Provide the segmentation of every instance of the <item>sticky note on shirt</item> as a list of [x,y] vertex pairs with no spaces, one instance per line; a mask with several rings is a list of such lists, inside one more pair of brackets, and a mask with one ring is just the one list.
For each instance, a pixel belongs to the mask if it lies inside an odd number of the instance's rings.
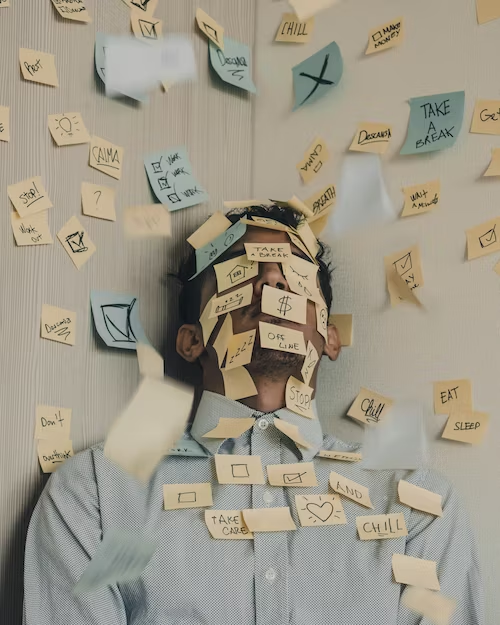
[[89,165],[94,168],[116,179],[121,179],[123,160],[124,149],[96,136],[92,136],[91,140],[89,156]]
[[164,504],[164,510],[174,510],[191,508],[208,507],[213,505],[211,483],[194,483],[192,484],[163,484]]
[[413,586],[408,586],[402,594],[401,603],[410,610],[423,616],[427,620],[435,625],[450,625],[453,614],[456,608],[456,601],[441,594],[430,590]]
[[139,313],[139,304],[137,298],[132,295],[106,291],[91,291],[90,299],[92,315],[97,332],[106,345],[110,347],[135,350],[138,343],[150,344],[141,324]]
[[92,21],[85,5],[84,0],[62,0],[52,0],[53,5],[61,17],[66,19],[88,23]]
[[253,292],[253,286],[251,283],[240,288],[238,288],[224,295],[214,298],[212,302],[212,307],[210,317],[213,318],[251,304]]
[[301,371],[302,379],[303,377],[304,384],[308,385],[311,379],[315,369],[319,361],[319,356],[317,351],[311,341],[309,341],[307,347],[307,351]]
[[141,376],[154,378],[162,380],[165,376],[164,369],[164,361],[162,357],[151,345],[138,342],[136,346],[137,355],[139,368]]
[[268,285],[264,285],[262,293],[261,306],[262,312],[270,315],[304,325],[306,324],[307,310],[307,299],[300,295],[272,287]]
[[276,34],[275,41],[281,42],[304,43],[309,43],[313,31],[314,23],[314,16],[304,21],[299,20],[295,13],[284,13],[282,19],[281,23]]
[[203,438],[219,439],[238,438],[255,424],[255,417],[243,418],[226,418],[220,417],[217,426],[203,435]]
[[0,106],[0,141],[4,141],[6,142],[10,141],[10,107]]
[[216,510],[212,509],[205,511],[205,522],[210,533],[214,539],[238,540],[241,539],[253,539],[254,535],[248,528],[244,520],[242,510]]
[[81,144],[90,142],[90,136],[84,124],[81,114],[76,112],[70,113],[61,113],[48,116],[48,124],[49,130],[55,142],[59,146]]
[[332,489],[336,492],[368,508],[373,508],[369,494],[369,489],[335,472],[331,472],[330,475],[329,482]]
[[[489,165],[483,176],[500,176],[500,148],[493,148],[492,151],[491,160]],[[1,139],[1,134],[0,137]]]
[[169,238],[171,235],[171,220],[169,212],[162,205],[156,204],[151,205],[127,207],[124,211],[123,216],[124,233],[126,237],[130,239],[163,238]]
[[226,371],[240,367],[250,363],[252,358],[253,347],[255,342],[256,329],[251,331],[235,334],[231,337],[228,343],[226,361],[224,369]]
[[347,415],[369,425],[376,425],[389,413],[393,405],[393,400],[368,389],[362,387],[358,395],[349,409]]
[[492,134],[496,135],[500,134],[500,100],[477,100],[475,106],[470,131],[472,133]]
[[289,487],[314,487],[318,485],[313,462],[303,462],[301,463],[267,465],[266,468],[269,484],[274,486]]
[[195,249],[200,249],[207,245],[226,231],[233,224],[221,211],[217,211],[209,217],[191,236],[187,238],[187,242]]
[[242,283],[258,275],[259,269],[258,261],[249,260],[245,254],[214,265],[217,281],[217,292],[221,293]]
[[62,343],[69,345],[75,345],[76,337],[76,314],[75,312],[44,304],[42,307],[41,324],[41,337],[47,339]]
[[40,175],[27,179],[15,184],[7,186],[7,192],[14,207],[22,218],[26,217],[45,210],[53,206],[43,184]]
[[487,413],[469,410],[459,407],[451,411],[449,417],[442,435],[443,438],[476,445],[480,444],[484,438],[488,427],[489,417]]
[[219,24],[204,11],[200,8],[197,8],[196,13],[196,20],[199,28],[213,43],[223,51],[224,49],[224,28]]
[[156,19],[151,16],[145,16],[140,10],[132,10],[130,14],[131,25],[132,31],[137,38],[146,42],[151,41],[155,41],[162,37],[163,33],[162,31],[163,23],[161,19]]
[[72,413],[71,409],[42,405],[37,405],[36,410],[36,416],[35,439],[54,440],[69,440],[70,434],[71,419]]
[[392,128],[390,125],[370,122],[364,122],[359,124],[349,150],[353,151],[368,152],[380,154],[384,154],[388,148],[390,140],[392,136]]
[[274,349],[281,351],[306,355],[306,347],[303,333],[295,330],[264,322],[259,322],[259,331],[261,348]]
[[305,152],[303,158],[296,166],[304,184],[308,184],[315,179],[322,169],[324,164],[329,160],[330,156],[328,148],[325,142],[321,138],[317,137],[308,148]]
[[257,389],[251,376],[245,368],[244,365],[236,368],[228,370],[222,370],[224,385],[225,396],[233,400],[237,400],[257,395]]
[[22,73],[25,80],[36,82],[57,87],[59,86],[55,64],[55,57],[51,54],[29,49],[20,48],[19,53],[20,64]]
[[370,31],[368,39],[368,45],[365,54],[370,54],[394,47],[400,44],[404,38],[404,22],[402,17],[399,17],[373,29]]
[[297,425],[291,424],[284,420],[279,418],[274,418],[274,423],[275,427],[287,436],[300,447],[308,448],[312,447],[302,435]]
[[403,188],[404,198],[404,205],[401,217],[422,214],[428,212],[438,206],[440,198],[440,180],[434,180],[420,185],[415,185]]
[[328,525],[346,524],[347,522],[341,500],[339,496],[335,494],[328,494],[314,495],[311,494],[307,495],[295,495],[296,508],[301,526],[306,527],[318,527]]
[[214,454],[217,477],[219,484],[264,484],[265,482],[260,456],[248,455]]
[[440,585],[437,577],[436,562],[395,553],[392,557],[392,567],[395,581],[399,583],[434,590],[440,590]]
[[353,318],[352,314],[332,314],[329,318],[329,323],[333,325],[337,328],[342,346],[351,346],[353,341]]
[[43,473],[52,473],[63,463],[68,459],[74,455],[72,441],[63,439],[58,437],[59,438],[43,439],[38,440],[37,448],[39,460]]
[[435,414],[449,414],[454,408],[461,407],[472,410],[472,388],[471,381],[467,379],[451,380],[434,382],[434,408]]
[[318,456],[324,458],[335,460],[345,461],[352,462],[359,462],[362,458],[362,454],[353,452],[344,452],[332,450],[321,450],[318,452]]
[[398,494],[400,502],[412,508],[441,517],[443,515],[442,504],[442,496],[438,494],[410,483],[404,480],[400,479],[398,483]]
[[415,245],[385,257],[384,258],[384,263],[386,274],[387,286],[390,297],[391,305],[395,306],[405,299],[395,283],[392,277],[393,272],[396,271],[411,291],[415,292],[424,285],[423,273],[421,263],[420,249],[418,245]]
[[362,540],[386,539],[395,538],[408,535],[405,519],[403,513],[395,513],[393,514],[371,515],[356,517],[356,522],[359,538]]
[[107,186],[93,184],[86,182],[82,182],[81,188],[82,204],[82,212],[86,215],[107,220],[116,221],[115,202],[115,189]]
[[252,73],[251,69],[252,57],[251,49],[246,45],[232,39],[225,37],[223,50],[211,40],[209,42],[209,57],[211,66],[221,79],[227,83],[252,93],[257,91],[252,79]]
[[297,530],[292,518],[289,507],[274,507],[272,508],[261,508],[247,509],[243,510],[243,517],[248,527],[252,532],[285,531],[290,531]]
[[466,231],[467,243],[467,259],[470,260],[500,251],[500,216],[474,227]]
[[49,229],[48,220],[48,214],[46,210],[23,218],[14,210],[11,214],[11,224],[16,243],[19,246],[42,245],[53,243],[53,239]]
[[[293,111],[306,104],[311,104],[324,96],[334,87],[339,83],[343,72],[343,62],[341,52],[335,40],[313,55],[292,68],[294,95],[294,104]],[[300,15],[298,15],[299,19],[307,19]]]
[[79,269],[87,262],[97,249],[88,235],[88,234],[75,215],[70,219],[57,234],[58,237],[65,250],[71,259],[75,266]]

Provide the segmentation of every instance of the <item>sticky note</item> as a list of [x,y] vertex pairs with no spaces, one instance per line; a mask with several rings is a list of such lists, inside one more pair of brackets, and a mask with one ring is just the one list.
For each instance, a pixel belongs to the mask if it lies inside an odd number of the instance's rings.
[[93,184],[86,182],[82,182],[81,188],[82,204],[82,212],[86,215],[107,220],[116,221],[115,202],[115,189],[107,186]]
[[450,625],[453,614],[456,608],[456,601],[441,594],[430,590],[413,586],[408,586],[401,595],[401,603],[410,610],[423,616],[427,620],[435,625]]
[[347,523],[341,499],[337,494],[310,495],[295,495],[295,501],[300,523],[302,527],[316,527],[328,525],[346,524]]
[[290,227],[275,220],[270,218],[253,216],[250,219],[242,218],[241,221],[249,225],[262,228],[267,229],[286,232],[290,232]]
[[[245,208],[252,206],[257,205],[265,204],[269,199],[249,199],[247,200],[223,201],[223,207],[229,210]],[[243,221],[244,217],[240,220]],[[250,219],[253,220],[253,218]]]
[[336,199],[336,190],[334,185],[330,184],[325,187],[305,200],[306,205],[313,213],[313,217],[308,219],[310,223],[328,214],[335,205]]
[[274,417],[274,423],[275,427],[287,436],[293,441],[300,447],[311,448],[312,445],[308,443],[306,439],[302,435],[297,425],[291,424],[284,420],[279,418]]
[[[226,314],[225,318],[213,343],[213,347],[216,352],[218,359],[219,368],[221,368],[226,355],[229,342],[233,334],[233,329],[232,318],[230,314]],[[210,318],[211,309],[215,296],[207,303],[207,306],[204,310],[200,321],[203,330],[204,338],[207,336],[209,337],[218,321],[218,317]],[[205,314],[208,306],[210,306],[210,311],[207,318]],[[204,317],[208,320],[204,324],[202,320]],[[206,346],[208,342],[208,337],[205,344]],[[208,324],[213,323],[213,326]]]
[[272,508],[261,508],[247,509],[243,510],[243,517],[248,527],[252,532],[267,531],[290,531],[297,530],[292,518],[289,507],[274,507]]
[[78,270],[86,263],[96,250],[95,246],[76,216],[70,217],[70,219],[57,234],[58,237],[65,250]]
[[255,424],[255,417],[243,418],[228,418],[220,417],[217,426],[203,435],[203,438],[219,439],[238,438],[245,432],[249,430]]
[[124,149],[96,136],[92,136],[91,140],[89,156],[89,165],[94,168],[116,179],[121,179],[123,159]]
[[[125,236],[130,239],[163,238],[169,238],[171,235],[171,218],[169,213],[162,205],[156,204],[151,205],[127,207],[124,211],[123,216],[123,223]],[[96,201],[98,196],[95,196]]]
[[209,41],[209,57],[211,66],[221,79],[225,82],[252,93],[257,91],[252,79],[252,70],[251,72],[252,56],[251,49],[246,45],[232,39],[226,37],[224,40],[224,47],[223,51],[215,42]]
[[315,262],[316,256],[319,251],[319,245],[317,239],[306,220],[298,226],[297,230],[297,234],[300,238],[304,244],[308,251],[310,256]]
[[210,533],[214,539],[225,539],[229,540],[248,539],[253,539],[254,535],[249,530],[244,520],[242,511],[238,510],[216,510],[213,509],[205,511],[205,522]]
[[209,39],[218,47],[223,51],[224,49],[224,28],[219,24],[204,11],[200,8],[197,8],[196,13],[196,19],[199,29],[206,34]]
[[362,540],[386,539],[395,538],[408,535],[405,519],[403,513],[396,513],[392,514],[372,515],[359,516],[355,518],[359,537]]
[[288,262],[291,256],[290,244],[288,243],[275,244],[273,245],[260,243],[246,243],[244,244],[247,257],[250,260],[255,260],[259,262],[269,262],[284,263]]
[[189,237],[187,238],[187,242],[195,249],[200,249],[207,245],[226,231],[233,223],[220,211],[216,211]]
[[54,440],[54,439],[63,440],[69,440],[70,434],[71,419],[72,413],[71,409],[42,405],[37,405],[36,410],[36,416],[35,439]]
[[353,342],[353,314],[332,314],[329,318],[329,324],[333,325],[336,327],[339,334],[340,340],[342,346],[351,346]]
[[34,50],[28,49],[20,48],[19,53],[20,64],[22,73],[25,80],[36,82],[52,86],[59,87],[54,55]]
[[411,291],[415,291],[424,285],[424,281],[421,263],[420,250],[419,245],[415,245],[408,248],[384,257],[384,262],[388,289],[392,306],[399,304],[402,299],[400,294],[392,278],[392,274],[395,270],[399,274]]
[[163,379],[165,375],[164,370],[164,361],[162,357],[151,345],[138,342],[136,346],[137,355],[140,374],[144,377],[149,377],[159,379]]
[[[483,176],[500,176],[500,148],[493,148],[492,153],[491,160],[489,165]],[[1,134],[0,137],[1,139]]]
[[472,133],[492,134],[496,135],[500,134],[500,100],[477,100],[475,106],[470,131]]
[[150,344],[140,322],[138,299],[132,295],[116,293],[111,291],[91,291],[90,299],[93,319],[95,327],[100,337],[108,347],[112,347],[135,350],[137,343]]
[[497,0],[476,0],[476,6],[477,18],[478,24],[483,24],[490,21],[500,18],[500,6]]
[[43,473],[52,473],[63,463],[69,458],[74,455],[72,441],[57,437],[54,438],[38,440],[37,448],[40,465]]
[[394,266],[387,268],[387,276],[386,274],[388,288],[391,298],[391,306],[393,307],[404,301],[412,304],[418,307],[423,308],[422,304],[408,284],[396,270]]
[[3,8],[10,7],[10,0],[0,0],[0,8]]
[[112,527],[105,532],[102,540],[88,565],[73,590],[73,594],[82,594],[91,592],[108,585],[131,582],[139,578],[156,550],[156,546],[153,541],[137,532],[126,531]]
[[76,313],[72,311],[67,310],[53,306],[43,304],[42,308],[41,323],[41,337],[51,340],[69,345],[75,345],[76,337]]
[[251,363],[253,348],[255,341],[256,330],[251,330],[251,331],[235,334],[231,337],[228,343],[226,363],[224,369],[226,371]]
[[311,341],[308,341],[307,349],[306,354],[303,365],[301,369],[301,374],[305,385],[306,384],[308,386],[314,372],[315,368],[319,361],[319,356],[317,351]]
[[304,154],[303,158],[296,166],[304,184],[307,184],[315,179],[322,169],[323,165],[329,160],[330,156],[328,148],[325,142],[321,138],[317,137],[307,149]]
[[213,505],[211,483],[194,483],[192,484],[163,484],[164,504],[164,510],[173,510],[190,508],[209,507]]
[[215,239],[201,248],[197,249],[195,253],[196,257],[196,274],[189,279],[192,279],[202,272],[229,248],[234,244],[245,234],[247,227],[245,223],[240,220],[234,224]]
[[[104,455],[117,464],[125,471],[144,483],[148,482],[156,467],[161,460],[182,436],[191,411],[194,390],[170,379],[159,380],[151,378],[144,378],[131,400],[119,417],[113,423],[107,436],[104,448]],[[165,406],[168,406],[170,417],[165,419]]]
[[420,214],[428,212],[438,205],[440,198],[440,180],[434,180],[419,185],[415,185],[403,188],[404,198],[404,205],[401,217]]
[[125,4],[131,8],[131,10],[135,10],[145,15],[153,15],[157,7],[159,0],[122,0]]
[[358,395],[349,409],[347,415],[367,424],[378,424],[390,411],[393,405],[393,400],[368,389],[362,387]]
[[[218,322],[218,318],[210,318],[210,314],[211,310],[212,302],[215,297],[215,294],[208,302],[204,308],[201,315],[199,320],[202,328],[203,337],[203,341],[205,346],[207,345],[213,331]],[[229,318],[230,328],[230,332],[229,336],[233,335],[232,334],[232,323],[231,316],[227,314],[225,321]],[[222,363],[222,359],[219,363],[220,367]],[[227,350],[227,343],[226,348]],[[225,356],[225,350],[224,353]]]
[[345,461],[352,462],[359,462],[362,458],[362,454],[353,452],[344,452],[332,450],[321,450],[318,452],[318,456],[324,458],[335,460]]
[[224,383],[225,396],[233,400],[237,400],[253,396],[259,394],[251,376],[243,365],[234,369],[227,370],[222,370],[222,374]]
[[312,406],[312,395],[315,390],[294,377],[290,376],[287,382],[285,392],[286,407],[293,412],[310,419],[316,419]]
[[276,34],[275,41],[281,42],[304,43],[308,43],[313,32],[314,24],[314,16],[304,21],[298,19],[295,13],[284,13],[282,19],[281,23]]
[[49,229],[48,220],[48,213],[45,211],[23,218],[14,210],[11,214],[11,224],[16,243],[19,246],[53,244],[53,239]]
[[258,261],[249,260],[245,254],[214,265],[214,269],[217,277],[217,292],[221,293],[242,283],[258,275],[259,271]]
[[130,14],[131,25],[132,31],[138,39],[146,41],[155,41],[162,37],[163,33],[162,31],[163,23],[161,19],[157,19],[151,16],[146,16],[139,10],[132,10]]
[[394,553],[392,557],[392,567],[395,581],[399,583],[434,590],[440,590],[440,585],[437,577],[436,562],[404,555],[402,554]]
[[465,91],[460,91],[420,97],[410,99],[410,118],[406,140],[400,152],[404,155],[409,154],[422,153],[444,149],[453,146],[461,129],[464,109]]
[[288,285],[292,291],[313,301],[323,304],[324,300],[319,288],[317,280],[318,265],[292,254],[288,263],[282,265],[282,269],[287,281]]
[[487,430],[489,421],[489,416],[487,413],[469,410],[461,407],[457,407],[451,411],[444,430],[442,434],[442,438],[458,441],[475,445],[479,445],[483,440]]
[[294,92],[294,110],[305,104],[310,104],[316,101],[325,95],[335,86],[339,83],[343,72],[343,62],[340,50],[336,42],[334,41],[323,48],[316,53],[292,68]]
[[306,355],[306,347],[303,332],[264,322],[259,322],[259,330],[261,347],[269,349],[275,349],[281,351]]
[[467,379],[461,379],[457,380],[451,380],[434,382],[434,408],[435,414],[448,414],[455,408],[460,407],[472,410],[472,388],[471,381]]
[[398,494],[400,502],[412,508],[438,516],[443,516],[442,503],[442,496],[438,494],[410,483],[404,480],[400,479],[398,483]]
[[251,304],[253,292],[253,284],[248,284],[219,297],[214,298],[212,302],[212,309],[210,315],[211,318],[215,317]]
[[[10,141],[10,107],[0,106],[0,141],[4,141],[6,142]],[[0,7],[2,6],[0,3]]]
[[394,47],[400,44],[404,38],[404,22],[402,17],[399,17],[371,30],[368,37],[368,45],[365,54],[367,55]]
[[260,456],[254,455],[215,454],[214,457],[217,476],[219,484],[264,484],[265,482]]
[[49,130],[55,142],[59,146],[81,144],[90,142],[90,136],[85,126],[80,113],[73,112],[71,113],[62,113],[48,116],[48,124]]
[[272,287],[268,285],[264,285],[262,292],[261,307],[263,313],[304,325],[306,324],[307,310],[307,298],[297,294]]
[[290,3],[296,14],[300,20],[305,20],[323,10],[335,4],[339,0],[290,0]]
[[314,487],[318,485],[313,462],[302,462],[299,463],[267,465],[266,469],[269,484],[274,486],[291,487]]
[[7,186],[7,192],[14,207],[22,218],[26,217],[45,210],[53,206],[43,184],[40,175],[27,179],[15,184]]
[[484,223],[474,227],[466,231],[467,243],[467,259],[470,260],[500,251],[500,226],[497,233],[497,227],[500,223],[500,218],[494,218]]
[[326,343],[328,340],[328,332],[327,328],[328,320],[328,311],[326,305],[323,303],[320,304],[316,302],[315,304],[316,312],[316,322],[317,330],[323,337]]
[[66,19],[88,23],[92,21],[85,5],[84,0],[52,0],[53,5],[61,17]]
[[392,136],[392,128],[390,125],[370,122],[364,122],[359,124],[349,149],[350,151],[368,152],[380,154],[384,154],[388,148],[390,140]]
[[332,489],[336,492],[343,495],[352,500],[368,508],[373,508],[369,494],[369,489],[335,472],[331,472],[330,475],[329,482]]

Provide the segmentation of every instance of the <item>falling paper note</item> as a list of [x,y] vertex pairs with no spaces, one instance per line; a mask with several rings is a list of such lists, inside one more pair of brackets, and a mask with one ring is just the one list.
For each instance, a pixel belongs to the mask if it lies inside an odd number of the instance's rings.
[[198,26],[202,32],[204,32],[211,41],[222,50],[224,50],[224,28],[219,24],[204,11],[200,7],[196,11],[196,19]]
[[63,18],[76,21],[87,22],[87,23],[92,21],[85,5],[84,0],[52,0],[54,7]]
[[0,106],[0,141],[4,141],[6,142],[10,141],[10,119],[9,115],[10,111],[9,107]]
[[456,600],[446,597],[439,593],[426,589],[413,586],[407,586],[402,594],[401,603],[410,610],[424,617],[425,620],[434,625],[450,625],[452,616],[456,608]]
[[73,112],[71,113],[63,113],[48,116],[48,126],[55,143],[59,146],[81,144],[90,142],[90,136],[87,131],[80,113]]
[[306,103],[312,103],[324,96],[333,87],[339,83],[343,72],[343,63],[340,50],[336,42],[334,41],[313,55],[292,68],[295,98],[294,111]]
[[187,238],[187,242],[195,249],[199,249],[207,245],[224,232],[232,225],[232,222],[219,211],[216,211],[192,234]]
[[[95,36],[95,65],[96,71],[102,82],[106,85],[106,52],[110,42],[112,42],[115,36],[97,32]],[[134,92],[125,91],[121,94],[139,101],[147,101],[147,97],[144,93]],[[120,95],[119,93],[114,95]]]
[[392,557],[392,566],[395,581],[402,584],[410,585],[433,590],[440,590],[440,585],[437,576],[437,562],[396,553],[394,553]]
[[137,343],[150,344],[140,323],[137,297],[104,291],[92,291],[90,298],[93,318],[96,330],[107,346],[135,350]]
[[400,17],[375,28],[369,33],[368,46],[365,54],[370,54],[394,47],[400,44],[404,38],[404,25],[403,18]]
[[338,0],[290,0],[291,5],[299,19],[303,21],[338,2]]
[[251,49],[246,45],[229,38],[224,38],[224,50],[222,50],[214,43],[210,39],[209,44],[209,55],[211,66],[223,81],[252,93],[256,93],[256,88],[252,80],[251,63]]
[[125,236],[131,239],[144,238],[171,237],[171,220],[170,213],[160,204],[153,204],[154,205],[128,207],[124,210],[123,221]]
[[144,377],[154,378],[163,380],[164,376],[164,361],[160,354],[149,344],[137,343],[136,348],[140,374]]
[[21,48],[19,54],[21,69],[24,79],[30,81],[36,82],[57,87],[59,86],[55,64],[55,59],[54,55],[34,50]]
[[410,99],[410,118],[406,140],[400,152],[403,155],[436,151],[453,146],[461,129],[464,111],[465,91],[460,91],[420,97]]
[[404,205],[401,217],[416,215],[428,212],[438,205],[440,198],[440,180],[433,180],[433,181],[421,184],[403,188],[404,198]]
[[349,149],[350,151],[369,152],[381,154],[386,153],[392,134],[390,125],[370,122],[364,122],[359,124],[355,135]]

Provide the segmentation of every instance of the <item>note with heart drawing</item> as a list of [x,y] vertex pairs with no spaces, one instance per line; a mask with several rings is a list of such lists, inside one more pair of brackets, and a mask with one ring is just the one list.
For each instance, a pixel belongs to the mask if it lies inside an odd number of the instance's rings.
[[297,511],[301,526],[316,526],[342,524],[347,523],[343,507],[339,495],[335,494],[324,494],[316,495],[296,495],[295,498]]

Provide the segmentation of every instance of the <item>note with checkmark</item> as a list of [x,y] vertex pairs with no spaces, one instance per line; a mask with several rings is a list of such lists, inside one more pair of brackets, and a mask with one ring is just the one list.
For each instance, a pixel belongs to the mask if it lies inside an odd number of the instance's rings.
[[424,284],[421,262],[420,250],[417,244],[411,247],[384,257],[384,263],[387,281],[387,286],[389,293],[392,306],[395,306],[405,299],[393,278],[394,271],[400,276],[410,291],[413,292]]
[[292,487],[309,487],[318,485],[313,463],[311,462],[300,462],[302,463],[285,464],[267,465],[266,470],[267,470],[268,480],[270,485]]
[[467,259],[470,260],[492,253],[500,251],[500,217],[497,217],[466,231],[467,241]]

